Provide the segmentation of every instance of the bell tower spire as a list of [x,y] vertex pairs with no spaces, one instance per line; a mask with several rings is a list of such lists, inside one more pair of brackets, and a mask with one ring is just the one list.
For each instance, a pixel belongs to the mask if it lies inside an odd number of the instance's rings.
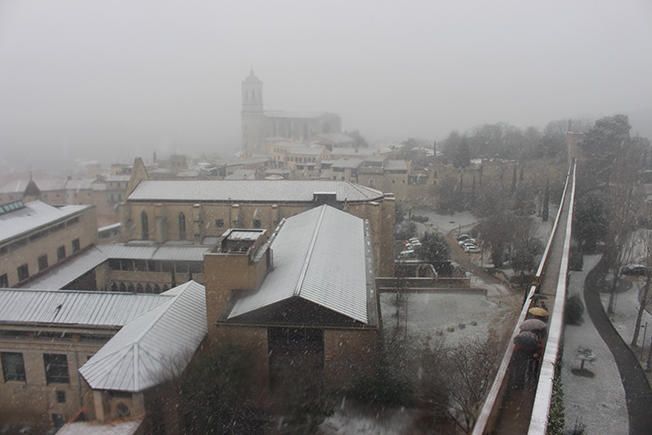
[[249,155],[260,150],[263,141],[265,124],[263,102],[263,82],[254,74],[253,65],[250,69],[250,74],[242,82],[241,88],[242,94],[242,110],[241,114],[242,130],[242,139],[243,151]]

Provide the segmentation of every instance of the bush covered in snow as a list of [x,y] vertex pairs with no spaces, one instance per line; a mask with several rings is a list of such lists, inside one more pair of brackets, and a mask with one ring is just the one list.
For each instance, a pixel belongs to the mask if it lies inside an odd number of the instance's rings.
[[584,311],[584,306],[579,296],[575,295],[569,298],[566,304],[565,314],[567,323],[575,325],[581,324]]

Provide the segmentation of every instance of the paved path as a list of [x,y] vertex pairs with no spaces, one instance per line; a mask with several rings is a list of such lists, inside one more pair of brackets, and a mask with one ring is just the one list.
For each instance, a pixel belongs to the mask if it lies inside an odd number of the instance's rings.
[[645,373],[640,366],[636,357],[614,328],[603,308],[599,293],[598,280],[605,271],[605,266],[602,262],[587,275],[584,291],[587,311],[594,325],[613,354],[620,374],[626,397],[630,428],[630,435],[649,434],[652,427],[652,391],[647,381]]
[[[579,423],[585,424],[585,434],[629,435],[629,420],[625,393],[618,368],[612,353],[593,324],[589,315],[586,312],[580,325],[566,324],[564,331],[561,376],[563,386],[566,429],[571,429]],[[582,271],[572,271],[569,278],[568,294],[579,298],[585,307],[584,296],[585,282],[588,274],[599,262],[601,255],[585,255],[584,260],[584,267]],[[585,366],[595,374],[593,378],[576,375],[573,370],[579,368],[578,351],[579,347],[590,348],[596,360]]]

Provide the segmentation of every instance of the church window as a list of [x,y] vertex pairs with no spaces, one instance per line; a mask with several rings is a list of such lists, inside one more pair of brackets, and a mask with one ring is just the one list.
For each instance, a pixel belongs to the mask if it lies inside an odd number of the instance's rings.
[[179,235],[179,239],[181,240],[185,240],[186,238],[186,219],[184,213],[180,212],[178,217]]
[[142,210],[141,215],[141,239],[144,240],[148,240],[149,238],[149,232],[148,217],[146,212]]

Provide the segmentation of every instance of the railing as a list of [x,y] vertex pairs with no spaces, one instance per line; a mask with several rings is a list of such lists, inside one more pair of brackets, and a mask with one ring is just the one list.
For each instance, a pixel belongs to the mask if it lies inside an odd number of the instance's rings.
[[574,204],[575,188],[575,165],[573,165],[571,174],[573,181],[570,196],[568,215],[565,225],[565,235],[562,256],[555,297],[555,301],[549,324],[547,339],[537,386],[528,435],[546,435],[548,419],[552,398],[553,381],[555,376],[555,368],[558,361],[561,344],[563,337],[563,323],[567,289],[567,280]]
[[[513,331],[491,387],[484,402],[472,431],[472,435],[481,435],[492,432],[497,419],[500,408],[507,384],[507,375],[514,351],[514,339],[519,332],[519,325],[526,317],[532,297],[535,293],[549,261],[552,244],[559,227],[564,205],[567,195],[571,195],[571,206],[574,199],[575,183],[574,184],[575,168],[574,162],[569,168],[559,208],[547,243],[541,260],[535,276],[535,283],[531,286],[526,300],[520,312]],[[563,298],[555,297],[554,313],[558,307],[558,300],[562,299],[562,311],[565,295],[566,273],[560,273],[559,282],[563,281],[564,285]],[[564,229],[568,233],[563,243],[566,250],[566,244],[570,242],[570,225],[572,221],[572,211],[568,216]],[[557,340],[554,346],[556,355],[559,344]],[[549,406],[545,410],[545,420],[547,421]],[[567,268],[568,259],[567,252],[565,256]],[[546,354],[548,354],[549,345],[546,345]],[[554,363],[552,373],[554,377]],[[545,395],[542,393],[541,401]],[[546,369],[550,368],[548,363]],[[546,380],[548,374],[546,370]],[[548,396],[548,406],[550,398]],[[555,316],[559,318],[564,316]],[[555,336],[559,339],[559,335]]]

